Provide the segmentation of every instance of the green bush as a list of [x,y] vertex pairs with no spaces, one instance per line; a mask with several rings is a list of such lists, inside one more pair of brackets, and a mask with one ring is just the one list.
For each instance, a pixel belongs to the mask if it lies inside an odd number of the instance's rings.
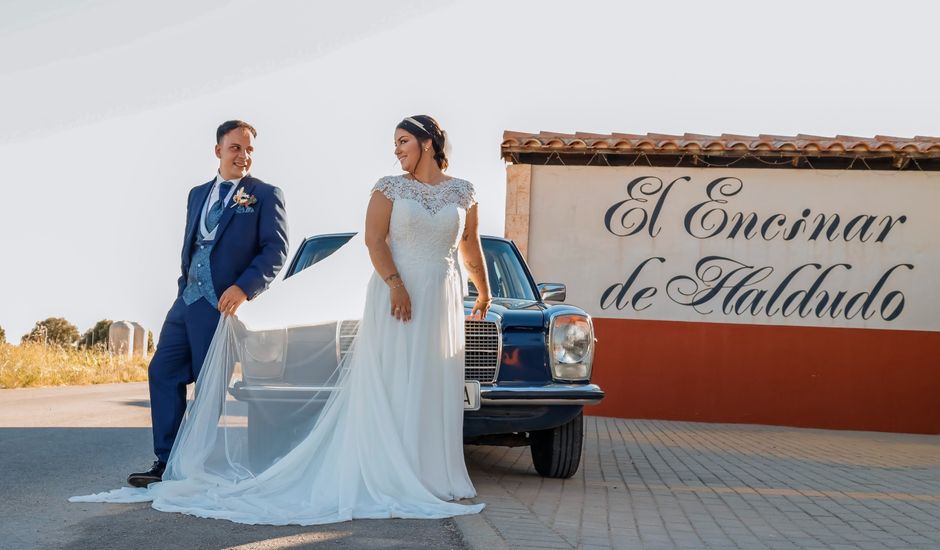
[[107,349],[109,337],[109,329],[114,321],[108,319],[104,319],[99,321],[91,328],[86,331],[82,336],[79,346],[83,348],[93,348]]
[[63,318],[55,318],[51,317],[41,321],[37,322],[33,329],[27,334],[22,337],[22,343],[36,343],[63,346],[73,346],[79,340],[79,333],[76,327]]

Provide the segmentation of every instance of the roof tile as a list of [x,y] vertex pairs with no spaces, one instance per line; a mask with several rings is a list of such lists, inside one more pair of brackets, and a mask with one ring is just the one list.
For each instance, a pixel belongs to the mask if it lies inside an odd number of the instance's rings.
[[885,152],[899,152],[940,157],[940,137],[920,136],[909,138],[880,135],[865,137],[844,135],[824,136],[805,134],[787,136],[768,134],[752,135],[726,134],[716,135],[685,133],[681,135],[657,133],[638,134],[624,133],[601,134],[588,132],[564,133],[542,131],[536,134],[506,130],[503,135],[502,149],[523,149],[531,151],[582,152],[587,149],[595,150],[628,151],[639,149],[645,152],[698,152],[704,150],[734,154],[753,151],[762,154],[778,152],[799,152],[805,154]]

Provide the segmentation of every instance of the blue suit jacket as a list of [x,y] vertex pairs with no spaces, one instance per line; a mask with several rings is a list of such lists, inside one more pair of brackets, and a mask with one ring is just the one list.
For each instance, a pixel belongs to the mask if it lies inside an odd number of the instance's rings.
[[[226,205],[216,231],[216,242],[210,258],[213,284],[218,297],[233,283],[245,292],[250,301],[268,287],[285,263],[288,249],[288,232],[284,196],[282,190],[249,175],[244,177],[239,183],[236,190],[243,188],[245,193],[256,198],[257,202],[248,209],[240,209],[231,202]],[[189,193],[182,256],[182,274],[178,281],[178,297],[182,295],[186,285],[194,245],[197,239],[201,214],[215,179],[193,188]]]

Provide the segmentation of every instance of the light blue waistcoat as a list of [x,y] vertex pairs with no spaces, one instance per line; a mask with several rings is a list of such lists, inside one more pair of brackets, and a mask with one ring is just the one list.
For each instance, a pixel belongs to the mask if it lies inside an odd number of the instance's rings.
[[[212,280],[210,257],[215,245],[216,239],[203,239],[201,231],[197,231],[198,239],[193,250],[187,279],[187,283],[182,296],[185,303],[189,305],[204,297],[213,307],[218,307],[218,301]],[[225,198],[229,192],[224,187],[220,192],[220,200],[210,208],[206,216],[207,233],[216,228],[223,212]]]

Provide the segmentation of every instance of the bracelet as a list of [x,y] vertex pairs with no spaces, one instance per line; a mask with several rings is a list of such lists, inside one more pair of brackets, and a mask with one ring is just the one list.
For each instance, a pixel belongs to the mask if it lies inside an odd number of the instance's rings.
[[390,280],[395,279],[401,279],[400,274],[397,272],[391,274],[384,279],[384,281],[388,283]]

